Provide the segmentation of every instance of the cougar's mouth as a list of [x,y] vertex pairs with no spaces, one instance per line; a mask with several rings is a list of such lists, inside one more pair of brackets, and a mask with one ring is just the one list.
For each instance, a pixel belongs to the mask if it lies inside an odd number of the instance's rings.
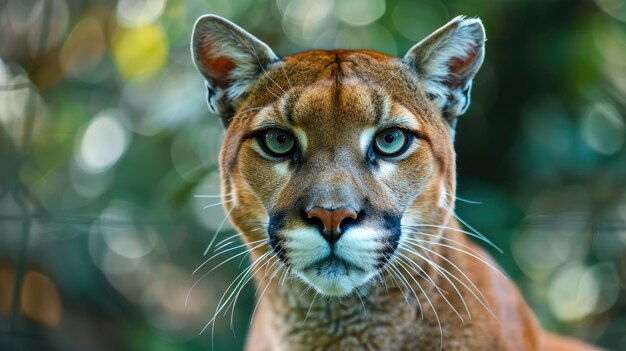
[[[359,287],[367,284],[385,265],[394,254],[397,248],[401,234],[400,215],[385,211],[376,211],[369,208],[366,212],[362,209],[347,222],[343,221],[341,226],[336,225],[344,216],[325,218],[323,213],[314,215],[321,219],[313,222],[296,211],[278,210],[270,213],[267,230],[270,245],[275,253],[292,272],[323,295],[332,296],[340,296],[349,294]],[[342,231],[331,238],[323,229],[341,227]]]
[[344,296],[350,294],[356,288],[368,282],[374,274],[373,270],[364,268],[350,263],[335,255],[333,255],[308,266],[297,273],[300,277],[319,292],[328,296]]
[[330,275],[334,275],[349,274],[350,271],[365,272],[367,270],[359,266],[351,263],[331,252],[330,255],[311,264],[303,269],[305,271],[310,270],[314,270],[321,275],[323,271]]

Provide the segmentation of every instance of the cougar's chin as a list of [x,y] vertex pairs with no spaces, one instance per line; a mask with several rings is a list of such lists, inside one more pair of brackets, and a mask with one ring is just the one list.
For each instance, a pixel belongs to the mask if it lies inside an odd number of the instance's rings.
[[340,264],[332,263],[334,264],[327,264],[302,271],[297,273],[303,278],[303,280],[316,289],[316,291],[324,295],[331,296],[345,296],[350,294],[357,288],[367,283],[374,276],[374,272],[367,272],[362,270],[352,269],[345,267]]

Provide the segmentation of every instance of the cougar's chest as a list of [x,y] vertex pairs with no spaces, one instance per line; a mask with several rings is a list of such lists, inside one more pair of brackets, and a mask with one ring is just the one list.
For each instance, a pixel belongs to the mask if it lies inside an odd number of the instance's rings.
[[367,298],[354,296],[343,298],[325,298],[311,291],[297,293],[285,287],[282,295],[272,307],[278,317],[273,326],[278,334],[284,350],[385,350],[401,350],[414,333],[419,314],[414,306],[407,305],[405,301],[396,299],[394,294],[385,296],[373,293]]

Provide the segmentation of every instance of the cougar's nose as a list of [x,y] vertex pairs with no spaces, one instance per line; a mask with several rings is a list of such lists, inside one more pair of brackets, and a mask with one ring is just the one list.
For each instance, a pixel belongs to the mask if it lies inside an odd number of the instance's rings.
[[343,207],[331,210],[320,207],[315,207],[306,214],[309,219],[320,221],[323,226],[322,236],[329,244],[333,244],[339,239],[343,232],[344,226],[357,218],[357,212],[348,207]]

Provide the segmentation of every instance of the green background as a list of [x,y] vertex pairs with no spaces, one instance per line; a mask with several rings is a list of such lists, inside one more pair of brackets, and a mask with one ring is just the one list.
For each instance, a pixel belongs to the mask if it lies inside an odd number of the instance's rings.
[[[457,202],[457,213],[505,250],[503,254],[489,250],[521,289],[543,325],[549,330],[575,336],[614,350],[626,350],[626,61],[626,0],[487,0],[477,1],[341,0],[262,1],[242,0],[191,1],[173,0],[112,1],[42,0],[4,0],[0,7],[0,350],[210,350],[211,332],[197,335],[211,317],[219,299],[234,277],[247,265],[247,260],[234,259],[207,275],[184,300],[197,278],[228,257],[225,253],[192,275],[203,260],[203,250],[225,217],[220,205],[203,209],[219,199],[194,198],[194,194],[218,194],[217,162],[222,131],[217,119],[206,110],[203,83],[189,59],[189,37],[195,18],[206,13],[224,15],[269,44],[280,56],[312,48],[368,48],[399,56],[416,42],[458,14],[481,17],[488,35],[486,60],[474,83],[472,104],[457,126],[458,195],[481,204]],[[214,339],[215,350],[241,350],[254,302],[254,288],[248,285],[234,310],[232,331],[229,314],[216,320]],[[220,232],[218,241],[235,233],[227,224]]]

